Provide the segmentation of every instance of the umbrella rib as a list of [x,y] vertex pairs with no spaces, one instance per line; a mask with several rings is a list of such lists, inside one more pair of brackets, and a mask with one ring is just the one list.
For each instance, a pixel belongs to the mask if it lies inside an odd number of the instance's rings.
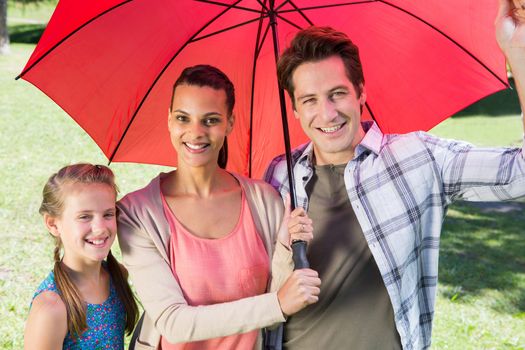
[[264,2],[264,3],[260,1],[262,0],[257,0],[257,1],[266,12],[269,12],[270,10],[266,5],[266,0]]
[[313,23],[304,13],[301,9],[300,10],[293,1],[289,0],[290,3],[304,19],[305,19],[312,27]]
[[289,20],[277,13],[276,16],[285,22],[296,28],[300,30],[303,29],[303,28]]
[[258,57],[266,38],[270,28],[270,24],[268,23],[266,27],[265,32],[259,44],[257,51],[257,57]]
[[216,5],[226,7],[228,7],[241,10],[252,12],[260,13],[261,11],[254,9],[246,7],[240,6],[231,6],[227,4],[216,1],[206,0],[196,0],[194,1],[205,3],[212,5]]
[[387,1],[378,0],[376,1],[380,2],[397,9],[418,20],[433,29],[446,38],[467,54],[477,62],[490,73],[500,82],[507,88],[510,86],[506,83],[499,77],[491,69],[472,53],[467,49],[442,31],[430,23],[426,21],[420,17],[409,11],[396,5],[392,4]]
[[[257,60],[259,55],[259,42],[261,38],[261,31],[264,17],[262,12],[259,21],[258,28],[256,38],[254,50],[254,57],[253,61],[251,90],[250,105],[249,133],[249,152],[248,175],[251,179],[252,173],[252,161],[253,139],[253,113],[254,105],[255,83],[255,77],[257,64]],[[267,26],[266,33],[267,33],[269,27],[269,23]]]
[[[159,73],[148,89],[131,118],[110,157],[109,158],[109,163],[111,163],[131,126],[144,103],[146,99],[149,95],[156,84],[166,69],[170,66],[173,61],[180,53],[191,41],[194,38],[198,35],[210,25],[232,8],[228,7],[211,19],[206,23],[189,38],[177,51],[173,56],[167,63]],[[243,0],[238,0],[230,6],[234,6]]]
[[376,124],[377,124],[377,121],[375,117],[374,113],[373,113],[368,101],[366,101],[365,104],[365,106],[369,112],[371,117]]
[[[203,36],[191,39],[189,42],[196,42],[201,40],[221,33],[240,27],[254,22],[259,20],[261,18],[257,18],[249,20],[248,20],[226,28],[207,34]],[[263,17],[267,17],[268,16],[261,13],[262,18]]]
[[288,3],[291,1],[289,0],[285,0],[287,1],[282,2],[279,6],[275,8],[276,13],[277,12]]
[[280,13],[296,12],[308,10],[312,10],[319,9],[335,7],[353,5],[357,5],[374,2],[381,2],[381,0],[364,0],[362,1],[357,1],[344,3],[332,4],[313,6],[306,7],[293,9],[280,11]]
[[19,79],[24,75],[49,54],[53,51],[65,41],[89,24],[97,19],[121,6],[122,6],[134,0],[127,0],[106,10],[103,12],[92,18],[88,21],[81,25],[54,45],[47,51],[43,54],[34,62],[17,76],[15,80]]

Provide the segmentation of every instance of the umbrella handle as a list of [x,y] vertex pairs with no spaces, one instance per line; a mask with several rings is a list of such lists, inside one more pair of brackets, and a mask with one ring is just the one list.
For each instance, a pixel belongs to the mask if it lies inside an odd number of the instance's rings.
[[[287,119],[286,106],[283,88],[280,85],[278,89],[284,139],[287,169],[292,209],[296,208],[296,201],[293,170],[289,132]],[[292,242],[293,259],[294,263],[294,269],[308,268],[309,264],[306,255],[306,248],[307,244],[305,241],[297,240]],[[277,32],[277,22],[276,11],[274,11],[275,0],[270,0],[270,9],[269,13],[272,32],[275,61],[277,66],[279,55],[279,42]]]
[[309,268],[309,263],[306,256],[306,250],[307,244],[305,241],[299,240],[294,240],[291,245],[293,253],[293,256],[292,256],[294,264],[294,269],[296,270],[298,269]]

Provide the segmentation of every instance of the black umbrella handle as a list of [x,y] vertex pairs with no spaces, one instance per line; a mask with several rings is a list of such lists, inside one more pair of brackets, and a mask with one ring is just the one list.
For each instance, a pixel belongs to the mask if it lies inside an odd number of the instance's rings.
[[307,259],[306,252],[307,243],[305,241],[299,240],[294,240],[291,245],[292,247],[294,267],[295,270],[299,269],[308,268],[309,268],[309,263]]
[[[283,88],[279,86],[278,90],[284,138],[286,159],[292,211],[296,206],[296,195],[294,182],[293,167],[291,153],[291,149],[288,125],[287,119],[286,106]],[[292,242],[293,259],[295,269],[308,268],[309,264],[306,257],[306,241],[299,241]],[[269,13],[270,25],[272,32],[275,62],[278,63],[279,50],[277,30],[277,20],[276,13],[274,10],[274,0],[270,0],[270,9]]]

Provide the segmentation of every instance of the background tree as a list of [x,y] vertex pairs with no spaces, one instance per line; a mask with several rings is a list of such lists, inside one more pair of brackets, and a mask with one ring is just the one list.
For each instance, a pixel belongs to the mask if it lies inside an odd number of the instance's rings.
[[9,42],[9,38],[7,24],[7,0],[0,0],[0,55],[3,54],[8,54],[10,51]]

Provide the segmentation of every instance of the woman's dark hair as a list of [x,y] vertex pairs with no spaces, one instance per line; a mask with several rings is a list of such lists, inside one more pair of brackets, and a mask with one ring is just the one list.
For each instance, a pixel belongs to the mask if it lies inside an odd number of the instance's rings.
[[[229,116],[233,113],[233,109],[235,104],[235,96],[234,85],[226,75],[222,71],[215,67],[208,65],[195,65],[197,66],[188,67],[184,69],[176,81],[173,86],[171,100],[170,109],[173,104],[174,97],[177,86],[182,85],[190,85],[202,87],[210,87],[216,90],[224,90],[226,94],[226,98],[227,108]],[[225,138],[223,146],[220,151],[218,161],[218,165],[222,168],[226,168],[228,157],[227,142],[227,138]]]
[[295,108],[293,79],[292,79],[295,69],[300,65],[307,62],[316,62],[333,56],[337,56],[341,58],[344,64],[347,76],[352,83],[359,97],[362,91],[362,87],[364,83],[364,77],[358,47],[350,40],[346,34],[335,30],[330,27],[319,27],[313,26],[298,32],[288,47],[279,58],[277,69],[278,79],[280,86],[288,92]]
[[[77,183],[88,184],[104,184],[109,186],[117,196],[118,189],[115,183],[113,173],[107,166],[87,164],[74,164],[63,168],[49,178],[43,189],[43,199],[39,211],[42,215],[46,214],[57,218],[61,216],[64,210],[64,202],[67,194],[65,189],[68,185]],[[54,259],[54,266],[53,271],[56,284],[66,308],[67,313],[68,331],[74,337],[78,337],[87,327],[85,302],[81,298],[79,290],[74,284],[63,265],[61,255],[62,243],[59,237],[53,236],[55,240]],[[114,257],[110,250],[107,259],[107,269],[118,295],[124,306],[126,314],[126,321],[125,330],[129,336],[132,332],[138,317],[138,308],[133,294],[127,282],[127,271]]]

